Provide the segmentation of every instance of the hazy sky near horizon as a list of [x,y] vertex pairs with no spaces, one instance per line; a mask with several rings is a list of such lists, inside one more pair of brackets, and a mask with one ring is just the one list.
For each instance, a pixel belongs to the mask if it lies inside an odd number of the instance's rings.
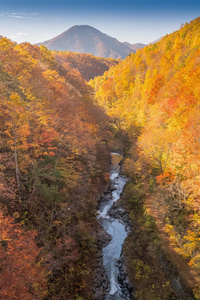
[[0,34],[18,42],[27,41],[31,43],[35,43],[50,39],[60,34],[75,25],[89,25],[117,39],[122,42],[126,41],[132,43],[140,42],[146,44],[151,42],[164,35],[179,29],[181,25],[192,20],[200,15],[200,0],[136,0],[47,0],[0,0]]

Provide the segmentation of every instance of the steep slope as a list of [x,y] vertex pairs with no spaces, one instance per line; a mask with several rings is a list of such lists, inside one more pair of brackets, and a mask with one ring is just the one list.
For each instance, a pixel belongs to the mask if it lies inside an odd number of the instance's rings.
[[107,182],[108,176],[107,172],[109,157],[109,149],[104,140],[111,140],[107,118],[101,109],[92,102],[91,89],[76,70],[72,69],[65,63],[57,62],[51,51],[44,47],[33,46],[27,43],[18,45],[3,37],[0,41],[0,131],[1,135],[0,144],[0,220],[1,232],[0,255],[0,279],[1,283],[0,298],[5,299],[34,299],[93,299],[92,285],[94,264],[97,246],[96,241],[98,226],[96,219],[96,199],[98,194]]
[[119,58],[124,59],[127,55],[133,51],[132,49],[120,42],[116,39],[107,35],[96,29],[90,26],[86,25],[77,25],[72,27],[58,36],[52,39],[36,44],[38,45],[42,45],[46,46],[49,50],[65,51],[65,50],[74,52],[91,54],[95,56],[102,57],[111,57],[116,59]]
[[[126,130],[133,144],[125,164],[126,171],[132,179],[126,198],[131,216],[137,214],[137,208],[143,201],[143,219],[139,216],[138,220],[141,224],[142,233],[138,233],[138,237],[144,238],[141,246],[147,241],[144,236],[145,230],[155,232],[155,226],[151,217],[147,215],[146,206],[150,206],[149,210],[150,214],[157,207],[163,216],[162,225],[168,238],[168,244],[177,254],[180,259],[172,262],[177,264],[177,269],[188,263],[193,280],[183,272],[182,276],[187,284],[193,291],[196,299],[200,299],[199,281],[200,277],[199,235],[200,225],[200,145],[199,141],[200,129],[200,58],[200,17],[184,25],[177,31],[164,37],[155,44],[151,44],[129,56],[117,66],[113,67],[100,78],[96,78],[91,84],[96,90],[96,99],[106,110],[113,120],[117,130]],[[152,270],[151,257],[153,262],[155,258],[155,237],[152,233],[152,243],[145,261],[141,262],[139,257],[135,257],[135,266],[143,270]],[[138,272],[138,279],[134,279],[136,284],[148,287],[152,294],[152,299],[156,299],[155,292],[151,286],[156,284],[150,281],[154,275],[144,278]],[[153,201],[149,201],[148,192],[155,192],[156,194]],[[133,252],[129,257],[133,259]],[[130,247],[135,248],[134,243]]]

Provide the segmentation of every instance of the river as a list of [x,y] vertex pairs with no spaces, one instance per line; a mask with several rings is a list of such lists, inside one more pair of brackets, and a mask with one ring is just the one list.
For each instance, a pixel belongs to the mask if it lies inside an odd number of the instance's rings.
[[126,231],[125,226],[116,219],[109,216],[109,211],[114,203],[119,199],[122,192],[124,186],[127,181],[126,177],[120,174],[120,166],[119,164],[123,157],[117,153],[111,153],[112,159],[112,165],[110,175],[112,190],[111,195],[102,200],[98,213],[98,220],[102,227],[111,235],[112,239],[108,245],[103,248],[103,262],[107,275],[108,279],[110,283],[110,290],[107,294],[105,300],[125,300],[133,299],[129,292],[123,284],[120,284],[118,279],[119,273],[119,269],[117,265],[117,261],[120,257],[122,246],[127,235]]

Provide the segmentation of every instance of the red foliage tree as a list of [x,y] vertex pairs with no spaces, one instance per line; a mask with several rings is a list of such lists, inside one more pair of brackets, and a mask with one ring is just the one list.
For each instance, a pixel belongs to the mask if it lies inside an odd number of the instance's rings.
[[24,231],[19,223],[17,225],[12,217],[5,217],[0,209],[0,281],[0,298],[10,300],[16,299],[17,300],[23,299],[32,300],[33,298],[40,299],[45,293],[45,271],[44,269],[37,260],[38,255],[40,251],[36,244],[35,239],[36,233],[32,231]]

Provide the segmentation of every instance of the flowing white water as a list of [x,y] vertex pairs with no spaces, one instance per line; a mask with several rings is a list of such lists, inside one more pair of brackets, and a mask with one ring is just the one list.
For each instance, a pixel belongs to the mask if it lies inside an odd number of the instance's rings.
[[118,280],[119,270],[116,264],[117,261],[120,257],[121,252],[123,243],[127,235],[124,225],[118,222],[118,220],[113,218],[109,216],[108,212],[114,203],[119,199],[122,192],[124,186],[127,180],[125,176],[119,175],[120,169],[119,163],[123,157],[116,153],[111,153],[112,157],[112,167],[110,177],[112,185],[114,189],[111,193],[107,200],[103,199],[100,208],[98,212],[99,214],[98,218],[100,223],[105,230],[112,236],[112,240],[107,246],[103,248],[103,260],[104,266],[106,270],[108,278],[110,282],[110,289],[109,293],[106,298],[106,300],[111,299],[116,300],[120,300],[129,299],[124,297],[124,294]]

